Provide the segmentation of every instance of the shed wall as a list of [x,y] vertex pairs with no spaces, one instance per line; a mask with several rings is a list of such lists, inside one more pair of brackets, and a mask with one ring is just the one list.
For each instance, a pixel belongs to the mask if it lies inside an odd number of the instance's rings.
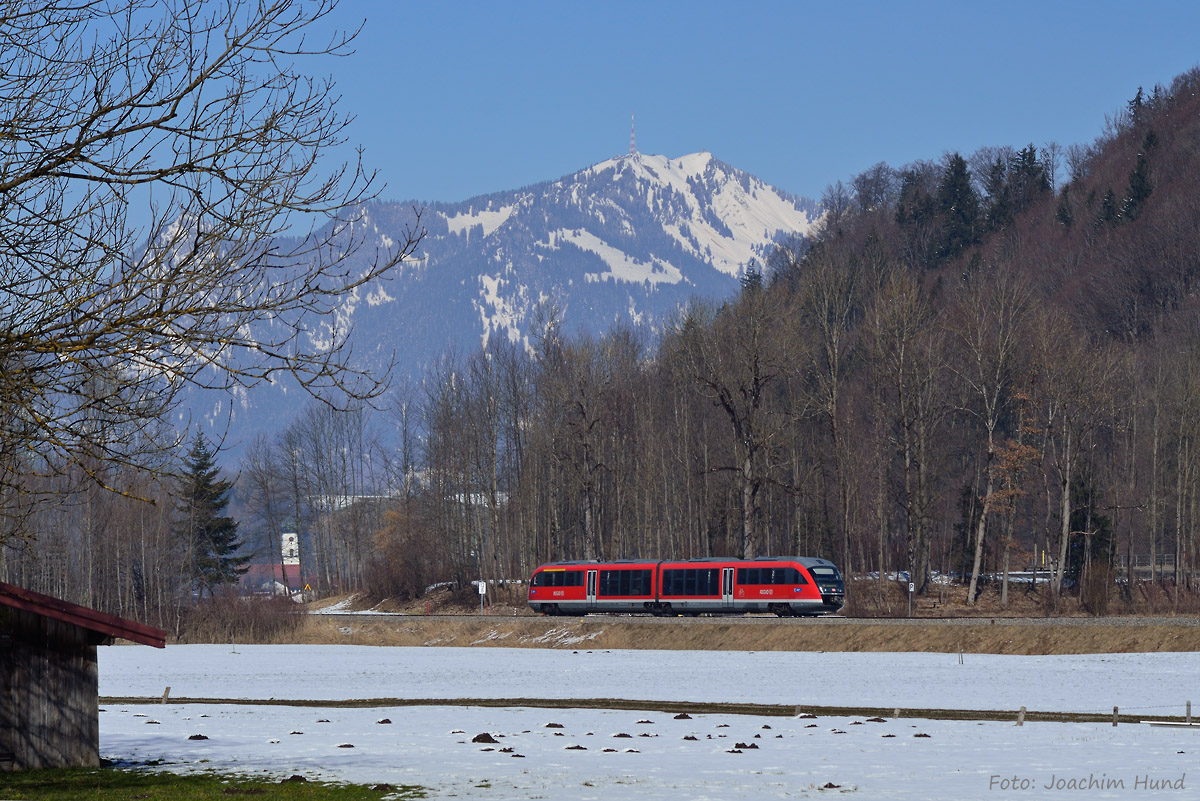
[[98,675],[96,645],[105,638],[73,624],[17,609],[0,609],[0,769],[29,769],[98,765]]

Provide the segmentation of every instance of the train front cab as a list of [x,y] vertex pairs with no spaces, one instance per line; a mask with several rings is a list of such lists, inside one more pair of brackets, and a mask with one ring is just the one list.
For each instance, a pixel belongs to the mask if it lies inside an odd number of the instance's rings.
[[586,574],[590,572],[594,583],[595,569],[585,570],[583,563],[555,563],[542,566],[536,569],[530,581],[528,603],[533,611],[550,615],[569,614],[583,614],[587,612],[589,594],[594,599],[595,589],[594,584],[590,587],[585,586],[588,579]]
[[828,560],[811,557],[803,557],[797,560],[805,569],[813,581],[820,594],[821,602],[820,613],[835,614],[843,607],[845,600],[845,590],[843,578],[836,566]]
[[826,560],[812,557],[760,557],[754,560],[738,562],[736,573],[736,609],[741,612],[768,612],[781,617],[792,616],[813,616],[837,612],[842,606],[844,591],[840,574],[832,563]]

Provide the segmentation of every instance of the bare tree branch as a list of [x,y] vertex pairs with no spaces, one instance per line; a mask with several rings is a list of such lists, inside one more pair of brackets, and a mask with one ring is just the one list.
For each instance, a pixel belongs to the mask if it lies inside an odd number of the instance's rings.
[[289,374],[311,393],[337,392],[368,399],[383,391],[388,375],[351,370],[350,329],[343,307],[415,250],[421,235],[416,225],[397,244],[384,240],[366,253],[366,209],[377,188],[360,161],[328,167],[322,155],[345,142],[350,118],[338,111],[335,86],[306,72],[320,57],[348,56],[354,33],[323,31],[336,0],[120,0],[29,2],[0,0],[0,403],[0,488],[21,489],[20,476],[84,465],[98,479],[103,465],[144,464],[145,457],[171,443],[159,425],[187,387],[246,388]]

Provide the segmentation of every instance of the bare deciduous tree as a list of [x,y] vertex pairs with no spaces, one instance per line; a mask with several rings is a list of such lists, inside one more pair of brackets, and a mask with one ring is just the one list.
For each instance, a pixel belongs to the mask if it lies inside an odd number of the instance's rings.
[[69,465],[138,464],[162,437],[153,429],[187,386],[248,387],[289,373],[312,392],[346,389],[366,396],[381,390],[377,380],[347,370],[347,330],[335,314],[341,300],[414,251],[419,233],[352,265],[347,258],[363,240],[355,218],[375,189],[360,163],[326,168],[322,154],[344,142],[349,118],[337,112],[335,87],[302,71],[308,59],[346,54],[352,35],[322,30],[336,0],[230,0],[218,3],[178,0],[30,3],[0,0],[0,311],[0,453],[7,457],[0,481],[6,490],[24,488],[23,475]]
[[761,528],[761,493],[768,480],[764,464],[767,455],[785,431],[785,419],[771,403],[771,397],[785,381],[798,354],[789,352],[783,338],[777,335],[787,319],[778,293],[771,293],[759,286],[748,286],[738,301],[716,312],[699,304],[692,304],[675,332],[688,376],[697,390],[723,412],[722,418],[728,425],[734,451],[708,469],[733,473],[740,498],[741,535],[739,548],[744,559],[759,556],[763,540]]
[[925,594],[931,579],[930,551],[935,438],[946,412],[944,393],[944,334],[935,323],[935,314],[916,280],[908,273],[897,271],[883,283],[868,311],[865,334],[873,381],[884,398],[884,412],[895,439],[895,449],[901,476],[899,502],[905,532],[907,568],[918,593]]
[[851,190],[839,180],[826,186],[821,199],[821,205],[825,212],[823,223],[825,229],[831,232],[836,231],[848,215],[853,210],[854,198]]
[[950,333],[957,341],[959,360],[954,369],[964,393],[963,410],[977,418],[983,429],[985,450],[984,489],[981,495],[981,507],[974,538],[974,554],[967,603],[975,603],[989,516],[1006,503],[1003,482],[1005,465],[998,431],[1008,398],[1022,341],[1023,327],[1029,313],[1030,293],[1022,279],[1001,271],[988,282],[978,276],[962,287],[950,324]]
[[880,162],[855,176],[851,181],[854,196],[860,210],[865,212],[885,207],[895,202],[898,193],[899,183],[896,171],[884,162]]

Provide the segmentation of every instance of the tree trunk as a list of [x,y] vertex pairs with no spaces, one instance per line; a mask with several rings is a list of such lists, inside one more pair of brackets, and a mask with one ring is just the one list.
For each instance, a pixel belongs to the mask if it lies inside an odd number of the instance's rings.
[[967,601],[968,605],[974,605],[976,601],[979,574],[981,569],[986,528],[990,511],[994,501],[994,435],[992,430],[989,426],[988,434],[986,491],[984,496],[976,533],[973,564]]
[[743,524],[742,537],[742,558],[747,559],[752,559],[758,556],[759,544],[759,537],[756,524],[756,498],[758,489],[756,479],[754,475],[752,455],[748,451],[743,457],[741,499]]
[[1065,574],[1066,560],[1069,544],[1070,534],[1071,500],[1070,496],[1073,466],[1073,456],[1071,432],[1068,427],[1064,426],[1065,437],[1063,463],[1060,485],[1061,540],[1059,544],[1059,554],[1052,578],[1052,590],[1056,597],[1060,593]]

